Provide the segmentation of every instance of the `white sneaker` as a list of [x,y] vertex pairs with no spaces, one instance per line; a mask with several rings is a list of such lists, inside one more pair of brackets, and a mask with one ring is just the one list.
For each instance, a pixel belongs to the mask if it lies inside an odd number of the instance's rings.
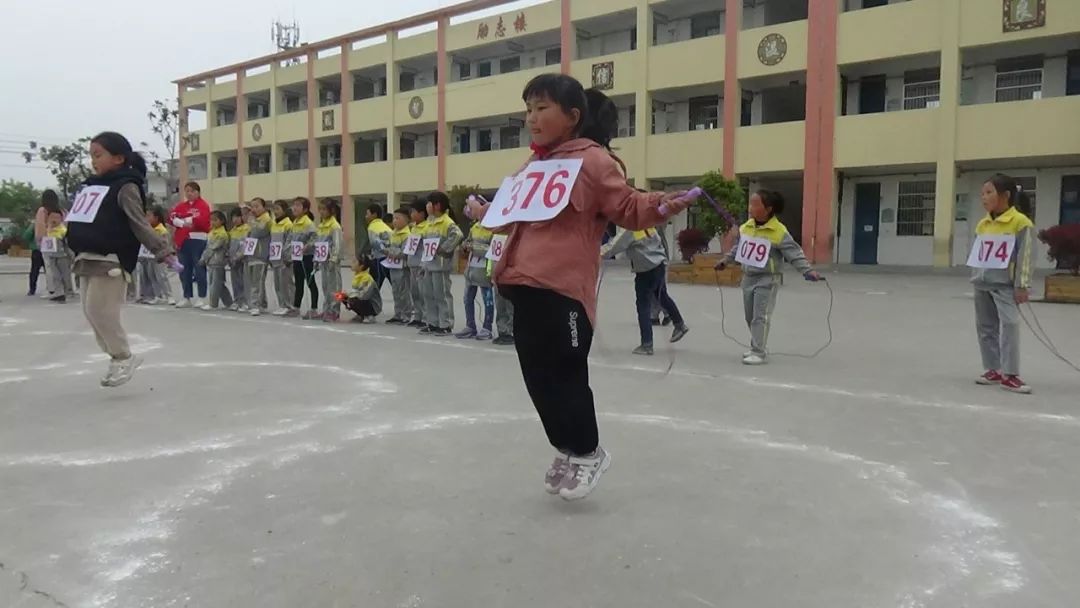
[[174,306],[178,309],[191,308],[193,305],[191,300],[185,298],[178,301]]
[[209,304],[204,304],[198,308],[203,311],[209,311],[213,310],[213,307]]
[[102,385],[108,387],[117,387],[125,384],[132,379],[135,371],[142,363],[143,359],[137,355],[133,355],[127,359],[121,360],[115,360],[110,363],[110,374],[102,381]]
[[111,358],[106,374],[101,378],[100,383],[102,387],[110,387],[120,367],[120,360],[112,359]]
[[175,299],[170,297],[167,301],[168,305],[175,306],[177,303]]
[[197,308],[201,308],[205,303],[202,299],[198,298],[193,299],[193,307]]
[[545,479],[544,483],[545,489],[549,494],[558,494],[561,486],[570,468],[569,458],[567,455],[560,452],[556,456],[545,475]]
[[575,500],[585,498],[595,489],[602,474],[611,466],[611,455],[604,449],[598,446],[591,457],[569,457],[569,469],[559,490],[560,497],[566,500]]
[[753,365],[751,366],[763,365],[767,363],[766,357],[752,353],[742,359],[742,363],[745,365]]
[[53,297],[55,297],[55,293],[50,292],[39,295],[39,298],[44,300],[48,300]]
[[284,308],[280,308],[270,313],[274,316],[284,316],[288,313],[288,309]]
[[749,357],[754,354],[753,351],[747,351],[742,354],[742,358],[745,359]]
[[245,313],[250,312],[251,309],[248,306],[244,305],[240,305],[242,306],[238,306],[237,311],[241,313]]
[[227,310],[235,312],[239,310],[239,306],[235,303],[227,307]]
[[250,311],[250,315],[254,317],[260,316],[261,312],[259,308],[252,308]]

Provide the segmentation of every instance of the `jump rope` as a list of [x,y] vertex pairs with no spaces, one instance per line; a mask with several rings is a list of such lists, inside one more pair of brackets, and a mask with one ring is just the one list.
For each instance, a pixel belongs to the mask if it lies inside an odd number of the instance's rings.
[[1029,320],[1028,315],[1024,315],[1024,305],[1018,305],[1018,310],[1021,318],[1038,341],[1055,357],[1074,370],[1080,373],[1080,366],[1070,360],[1061,353],[1042,326],[1029,301],[1026,305],[1031,319]]

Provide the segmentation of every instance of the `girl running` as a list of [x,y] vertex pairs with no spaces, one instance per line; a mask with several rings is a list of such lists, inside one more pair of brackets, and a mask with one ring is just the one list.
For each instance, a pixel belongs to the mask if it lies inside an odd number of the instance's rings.
[[[595,323],[601,240],[609,220],[629,230],[644,230],[685,209],[692,201],[680,199],[682,193],[641,193],[627,184],[623,163],[610,152],[610,143],[617,131],[617,113],[613,103],[597,91],[590,91],[595,103],[589,104],[583,85],[568,75],[544,74],[529,81],[523,93],[532,140],[532,160],[577,159],[582,162],[576,181],[570,185],[569,204],[554,219],[540,222],[520,221],[509,226],[509,237],[493,277],[501,292],[513,303],[515,345],[526,387],[543,423],[549,441],[558,452],[545,476],[545,490],[568,500],[587,497],[611,463],[611,456],[599,443],[593,395],[589,382],[588,358]],[[469,204],[473,217],[482,218],[490,206],[474,201]]]

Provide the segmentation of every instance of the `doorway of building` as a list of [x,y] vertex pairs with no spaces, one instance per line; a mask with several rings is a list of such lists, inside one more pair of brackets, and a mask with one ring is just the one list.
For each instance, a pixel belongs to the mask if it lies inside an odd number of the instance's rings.
[[854,220],[852,229],[853,239],[853,263],[873,265],[878,263],[878,248],[879,226],[881,195],[881,183],[859,183],[855,185],[855,201]]

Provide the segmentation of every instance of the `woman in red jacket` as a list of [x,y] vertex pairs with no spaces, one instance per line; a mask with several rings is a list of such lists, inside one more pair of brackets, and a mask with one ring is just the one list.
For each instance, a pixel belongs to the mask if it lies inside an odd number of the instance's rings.
[[[207,294],[207,276],[205,267],[198,264],[205,249],[210,228],[210,205],[202,198],[199,183],[189,181],[184,188],[186,200],[180,202],[169,214],[169,221],[175,227],[174,241],[179,260],[183,267],[180,276],[183,288],[183,297],[176,304],[176,308],[200,307]],[[193,282],[197,285],[198,297],[193,303]]]

